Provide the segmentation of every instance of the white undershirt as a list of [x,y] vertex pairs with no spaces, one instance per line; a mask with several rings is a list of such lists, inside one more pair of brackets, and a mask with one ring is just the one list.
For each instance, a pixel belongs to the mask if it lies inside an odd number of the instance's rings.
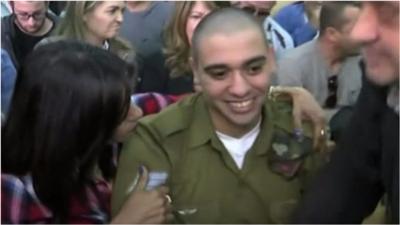
[[243,163],[247,152],[249,151],[258,135],[260,131],[260,129],[261,119],[254,128],[240,138],[235,138],[227,135],[220,132],[216,131],[216,133],[218,137],[221,141],[235,162],[239,169],[242,169]]

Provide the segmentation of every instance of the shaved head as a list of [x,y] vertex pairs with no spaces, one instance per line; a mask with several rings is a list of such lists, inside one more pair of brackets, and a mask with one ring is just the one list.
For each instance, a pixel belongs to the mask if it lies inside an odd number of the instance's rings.
[[251,30],[255,30],[262,37],[265,42],[266,47],[268,47],[264,31],[259,23],[253,16],[246,13],[239,9],[231,8],[224,8],[222,9],[216,10],[207,15],[199,24],[194,32],[192,40],[192,57],[194,62],[197,63],[198,61],[199,51],[201,48],[201,44],[204,38],[209,37],[213,35],[218,34],[230,35],[245,31]]

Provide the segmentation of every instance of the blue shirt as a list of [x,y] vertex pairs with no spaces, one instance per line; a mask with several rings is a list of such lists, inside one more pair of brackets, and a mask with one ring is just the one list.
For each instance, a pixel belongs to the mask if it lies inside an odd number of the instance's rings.
[[292,37],[293,40],[296,47],[302,44],[311,40],[315,37],[317,33],[317,29],[312,26],[309,21],[305,12],[304,3],[302,2],[295,2],[284,7],[280,10],[277,13],[274,17],[275,21],[279,23]]
[[16,70],[11,60],[9,55],[6,50],[2,49],[1,50],[1,111],[2,115],[6,115],[8,111],[15,84],[16,78]]

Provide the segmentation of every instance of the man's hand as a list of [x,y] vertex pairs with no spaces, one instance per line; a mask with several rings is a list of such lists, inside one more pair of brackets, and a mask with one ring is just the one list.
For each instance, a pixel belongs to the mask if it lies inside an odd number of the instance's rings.
[[295,126],[294,134],[299,136],[303,134],[302,121],[307,120],[312,122],[313,126],[313,134],[314,139],[313,144],[314,149],[321,150],[325,150],[327,141],[326,137],[326,125],[325,114],[323,110],[313,96],[305,89],[301,87],[283,87],[280,86],[276,87],[270,87],[274,90],[269,91],[272,96],[273,97],[281,94],[285,94],[290,96],[292,100],[293,110],[294,128]]
[[119,212],[111,222],[111,223],[118,224],[122,223],[125,224],[159,224],[164,223],[173,219],[171,203],[171,199],[168,195],[168,187],[162,186],[150,191],[146,191],[146,186],[148,182],[148,172],[146,168],[142,166],[139,172],[139,179],[134,189],[124,204]]

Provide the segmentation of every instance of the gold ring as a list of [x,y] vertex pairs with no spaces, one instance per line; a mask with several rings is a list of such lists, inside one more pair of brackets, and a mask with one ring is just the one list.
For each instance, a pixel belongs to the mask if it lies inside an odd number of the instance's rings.
[[320,134],[322,135],[320,136],[325,136],[325,129],[321,129]]
[[169,205],[170,203],[171,205],[172,201],[171,197],[167,194],[166,193],[165,197]]

